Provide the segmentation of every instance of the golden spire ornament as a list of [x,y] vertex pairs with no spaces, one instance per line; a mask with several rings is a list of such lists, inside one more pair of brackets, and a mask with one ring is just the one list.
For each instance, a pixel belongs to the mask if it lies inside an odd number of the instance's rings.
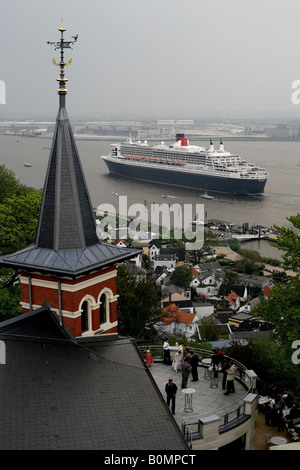
[[64,49],[69,48],[67,49],[72,49],[72,45],[76,42],[78,38],[78,33],[76,36],[72,36],[73,40],[69,41],[64,41],[64,32],[67,30],[63,26],[63,20],[61,20],[61,26],[58,30],[61,34],[60,41],[52,42],[48,41],[47,44],[54,45],[55,49],[56,50],[60,49],[60,62],[57,62],[55,58],[53,58],[53,64],[54,64],[60,67],[60,76],[56,79],[59,83],[58,92],[60,96],[60,107],[65,107],[65,96],[68,90],[67,90],[65,85],[68,80],[65,76],[65,67],[71,64],[71,58],[65,63],[64,56]]

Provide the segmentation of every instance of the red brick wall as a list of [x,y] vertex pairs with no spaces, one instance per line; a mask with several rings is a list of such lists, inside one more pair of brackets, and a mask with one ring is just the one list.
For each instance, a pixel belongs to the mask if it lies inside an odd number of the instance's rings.
[[[66,310],[72,312],[78,312],[81,301],[86,296],[92,296],[97,303],[101,291],[105,288],[109,288],[115,296],[116,294],[116,276],[107,280],[101,281],[96,284],[86,287],[74,292],[69,292],[61,289],[61,306],[62,310]],[[57,288],[50,288],[46,286],[40,286],[32,285],[32,304],[40,306],[47,300],[54,309],[59,309],[58,286],[57,279],[39,274],[32,274],[32,283],[36,279],[47,282],[52,281],[57,284]],[[80,277],[74,280],[70,279],[61,279],[62,283],[76,286],[77,284],[96,277],[103,274],[116,271],[116,267],[112,267],[84,276]],[[74,336],[81,336],[81,318],[78,317],[74,319],[63,316],[63,323],[67,326]],[[99,308],[92,311],[92,327],[93,331],[97,330],[101,327],[100,320]],[[29,285],[21,282],[21,288],[22,302],[29,304]],[[110,316],[111,322],[117,321],[117,301],[110,304]],[[30,310],[27,308],[23,307],[23,313]],[[117,333],[117,328],[113,328],[111,332]],[[23,276],[28,277],[25,273]]]

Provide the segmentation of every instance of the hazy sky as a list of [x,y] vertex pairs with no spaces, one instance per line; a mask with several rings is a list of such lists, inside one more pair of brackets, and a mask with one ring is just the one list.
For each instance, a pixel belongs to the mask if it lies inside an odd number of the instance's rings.
[[70,117],[79,115],[99,119],[121,116],[125,118],[197,118],[221,115],[255,117],[272,115],[300,117],[300,106],[292,103],[292,82],[300,79],[300,0],[62,0],[2,0],[0,18],[1,58],[0,79],[6,83],[6,104],[0,104],[0,117],[39,114],[55,118],[58,104],[56,79],[60,69],[52,64],[52,57],[59,59],[59,53],[46,42],[60,40],[58,29],[63,17],[66,41],[78,32],[79,38],[72,51],[66,50],[65,59],[72,58],[72,66],[65,68],[68,81],[67,109]]

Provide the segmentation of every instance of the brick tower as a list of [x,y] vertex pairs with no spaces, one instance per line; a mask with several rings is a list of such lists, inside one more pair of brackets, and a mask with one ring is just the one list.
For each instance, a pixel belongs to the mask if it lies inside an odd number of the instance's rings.
[[64,60],[64,49],[69,48],[76,42],[77,37],[72,41],[64,41],[65,30],[62,23],[60,30],[61,36],[60,41],[50,43],[60,50],[60,62],[52,61],[60,67],[59,88],[59,107],[45,181],[39,218],[34,245],[28,247],[18,252],[1,257],[0,263],[20,271],[20,276],[23,312],[26,313],[41,307],[47,300],[52,310],[57,314],[60,324],[64,324],[75,337],[101,335],[117,335],[117,302],[116,279],[116,264],[136,256],[140,251],[116,246],[99,241],[96,232],[96,223],[78,152],[66,109],[66,87],[65,68],[68,64]]

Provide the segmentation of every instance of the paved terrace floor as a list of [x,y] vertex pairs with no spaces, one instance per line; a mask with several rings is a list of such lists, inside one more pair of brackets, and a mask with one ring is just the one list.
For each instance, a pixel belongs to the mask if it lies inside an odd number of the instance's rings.
[[220,371],[218,374],[218,388],[211,388],[211,381],[204,378],[205,368],[201,366],[198,367],[198,374],[199,380],[193,383],[191,372],[189,377],[187,387],[192,388],[196,390],[192,398],[192,404],[193,412],[184,412],[185,402],[185,396],[181,389],[181,371],[175,372],[171,365],[158,362],[151,365],[149,369],[155,381],[166,402],[165,386],[169,379],[173,379],[178,388],[176,398],[175,416],[174,417],[179,427],[181,428],[182,420],[192,421],[211,414],[223,415],[230,410],[237,408],[237,404],[242,405],[244,396],[248,393],[246,389],[239,381],[235,380],[235,392],[227,396],[223,393],[227,391],[222,389],[222,381],[223,375]]

